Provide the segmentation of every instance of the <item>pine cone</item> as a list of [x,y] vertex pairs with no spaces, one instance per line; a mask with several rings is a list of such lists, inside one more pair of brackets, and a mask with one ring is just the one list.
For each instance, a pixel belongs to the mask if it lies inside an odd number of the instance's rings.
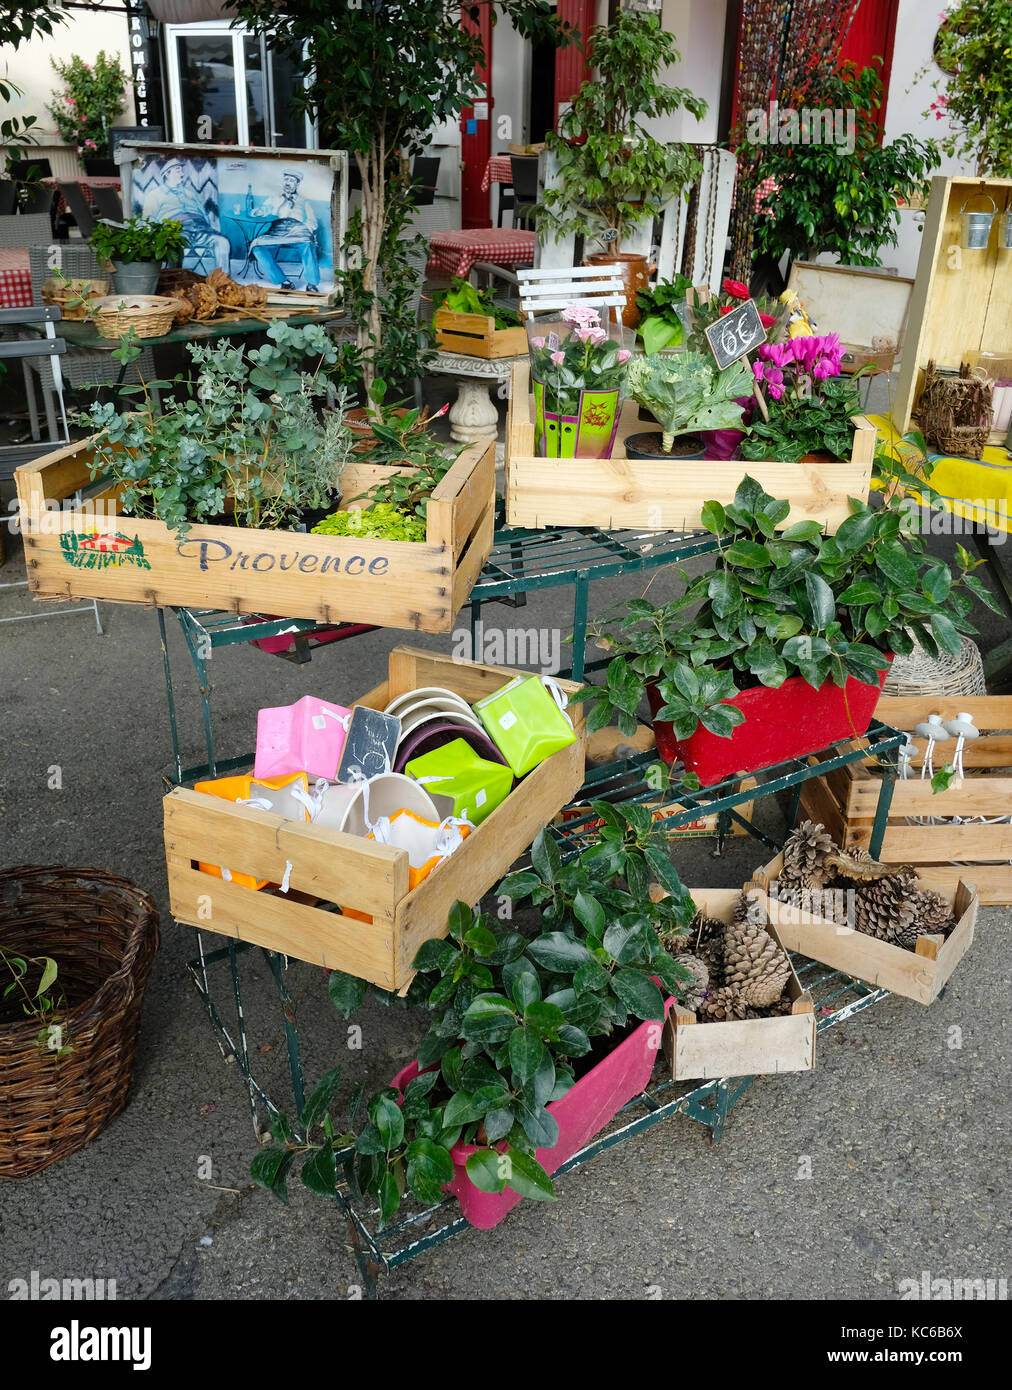
[[709,989],[709,974],[706,964],[696,955],[684,951],[673,955],[673,960],[693,977],[681,985],[681,997],[679,1001],[683,1007],[697,1013]]
[[806,819],[798,825],[785,842],[782,868],[779,882],[789,890],[815,890],[825,886],[830,881],[831,873],[827,866],[827,858],[837,852],[837,847],[822,825]]
[[768,932],[763,922],[755,919],[766,916],[762,903],[750,899],[743,893],[736,908],[735,920],[727,930],[724,942],[724,985],[737,989],[742,1000],[754,1008],[764,1008],[780,999],[791,970],[789,958],[786,952]]
[[835,879],[851,880],[856,883],[864,883],[886,878],[911,875],[916,879],[915,871],[909,866],[897,866],[876,861],[867,850],[859,849],[849,851],[839,850],[828,856],[827,865]]
[[906,876],[894,875],[863,884],[855,891],[853,906],[853,924],[855,929],[883,941],[892,942],[909,932],[915,920],[915,890]]
[[721,987],[712,992],[701,1002],[698,1015],[703,1021],[723,1021],[742,1020],[748,1017],[751,1010],[734,987]]
[[915,889],[909,894],[913,916],[909,927],[895,938],[895,943],[913,951],[920,935],[938,935],[947,936],[956,926],[950,905],[943,896],[931,890]]
[[686,943],[694,954],[707,968],[710,986],[714,987],[723,983],[723,947],[726,924],[720,920],[698,913],[690,925]]

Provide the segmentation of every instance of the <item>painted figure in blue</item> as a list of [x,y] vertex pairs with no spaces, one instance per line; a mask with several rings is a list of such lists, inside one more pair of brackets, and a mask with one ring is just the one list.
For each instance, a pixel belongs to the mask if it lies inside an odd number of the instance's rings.
[[290,171],[283,174],[281,192],[257,207],[256,211],[265,217],[273,215],[274,219],[266,233],[251,242],[251,253],[260,278],[284,289],[293,289],[297,287],[290,277],[291,265],[286,270],[279,262],[279,252],[287,250],[297,255],[300,264],[303,287],[310,292],[318,291],[320,277],[317,230],[318,220],[310,203],[298,194],[303,175]]
[[206,205],[189,180],[186,167],[182,161],[172,160],[164,167],[161,182],[152,182],[144,196],[140,214],[146,219],[159,221],[173,219],[182,223],[188,246],[183,258],[196,256],[201,259],[208,254],[213,258],[214,266],[228,273],[230,266],[231,246],[229,240],[213,224]]

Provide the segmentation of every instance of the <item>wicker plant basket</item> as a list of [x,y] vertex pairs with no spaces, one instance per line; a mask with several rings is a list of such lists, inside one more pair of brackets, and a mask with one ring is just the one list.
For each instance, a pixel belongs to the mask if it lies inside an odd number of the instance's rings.
[[83,321],[88,317],[89,305],[108,295],[109,279],[82,278],[74,278],[68,281],[59,281],[54,278],[45,281],[42,286],[41,295],[44,304],[60,307],[63,321]]
[[925,439],[943,454],[980,459],[991,429],[993,414],[993,381],[982,368],[972,368],[966,363],[961,364],[959,377],[938,375],[932,359],[926,367],[924,388],[918,404],[918,416]]
[[0,872],[0,945],[8,954],[53,956],[59,968],[55,991],[64,995],[67,1006],[58,1019],[70,1051],[61,1057],[41,1043],[39,1020],[22,1016],[11,994],[0,1004],[0,1178],[27,1177],[86,1146],[126,1104],[143,994],[159,938],[157,909],[151,896],[126,880],[95,869],[21,866]]
[[96,302],[94,321],[100,336],[106,338],[123,338],[131,329],[141,338],[159,337],[167,333],[180,306],[176,299],[155,296],[129,295],[108,295]]

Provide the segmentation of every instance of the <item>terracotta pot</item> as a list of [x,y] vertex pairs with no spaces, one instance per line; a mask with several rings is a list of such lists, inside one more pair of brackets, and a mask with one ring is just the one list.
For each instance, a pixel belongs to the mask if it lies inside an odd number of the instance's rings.
[[636,292],[647,288],[649,277],[655,267],[648,265],[645,255],[634,253],[606,252],[585,257],[585,265],[618,266],[624,283],[626,298],[626,306],[622,313],[622,323],[629,328],[636,328],[642,316],[636,304]]
[[[746,716],[745,722],[735,728],[729,739],[712,734],[701,725],[689,739],[677,740],[670,722],[654,720],[653,726],[659,755],[669,764],[681,759],[687,771],[696,773],[703,785],[711,785],[738,772],[752,772],[793,758],[806,756],[839,741],[862,736],[868,729],[893,655],[882,654],[883,667],[877,685],[869,685],[849,677],[844,688],[829,682],[815,691],[802,677],[790,677],[777,689],[759,686],[746,689],[724,703],[736,705]],[[650,710],[653,715],[663,703],[656,685],[646,687]]]

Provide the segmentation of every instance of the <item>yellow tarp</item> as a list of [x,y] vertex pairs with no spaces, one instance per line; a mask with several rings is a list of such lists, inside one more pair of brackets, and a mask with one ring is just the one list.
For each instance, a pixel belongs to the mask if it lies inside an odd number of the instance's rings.
[[[983,461],[946,456],[928,450],[929,481],[932,487],[944,498],[953,514],[1012,534],[1012,457],[1003,446],[985,447]],[[901,443],[901,436],[887,416],[873,415],[868,417],[878,429],[880,438],[891,455],[912,471],[920,456],[915,448]]]

